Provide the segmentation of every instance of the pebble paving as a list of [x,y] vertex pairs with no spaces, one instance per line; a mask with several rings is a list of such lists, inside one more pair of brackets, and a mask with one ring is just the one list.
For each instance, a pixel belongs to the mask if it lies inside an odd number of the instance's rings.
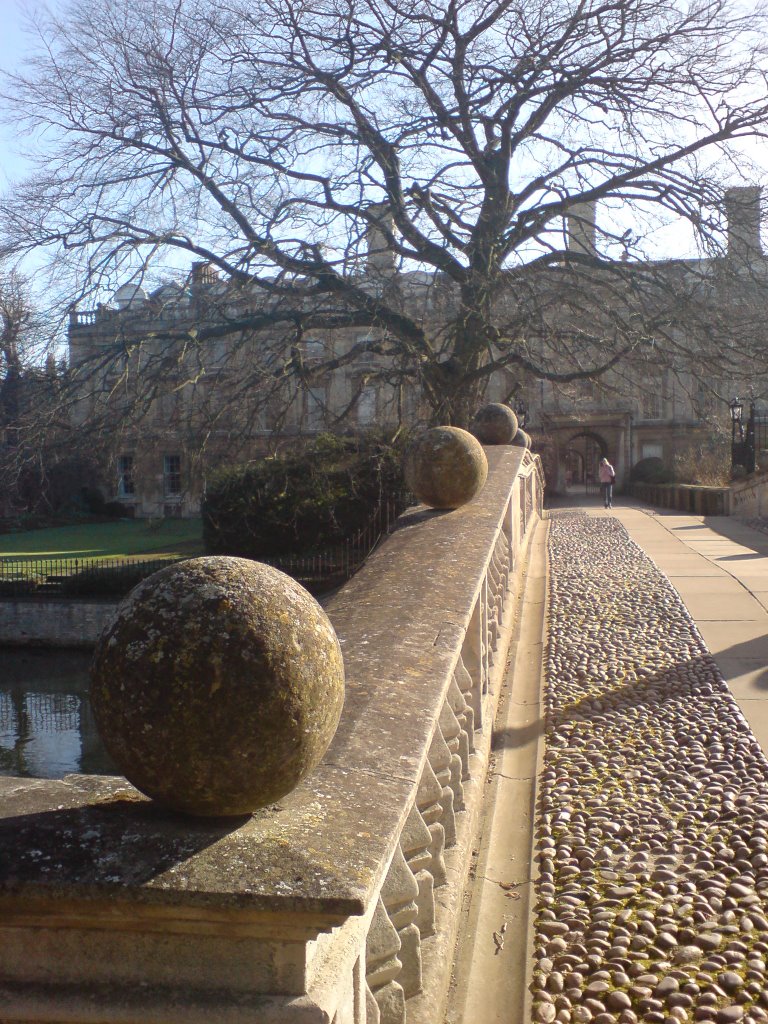
[[680,1024],[687,1021],[750,1022],[768,1020],[768,764],[675,589],[614,518],[591,518],[577,511],[554,516],[550,523],[550,610],[546,673],[547,734],[536,819],[537,904],[534,928],[533,1018],[537,1024],[636,1024]]

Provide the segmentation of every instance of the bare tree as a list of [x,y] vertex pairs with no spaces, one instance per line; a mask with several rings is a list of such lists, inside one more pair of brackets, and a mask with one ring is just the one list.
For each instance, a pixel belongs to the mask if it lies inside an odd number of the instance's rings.
[[[27,72],[9,81],[17,119],[47,147],[39,172],[20,187],[5,215],[5,246],[16,253],[43,245],[77,281],[78,297],[96,299],[131,275],[137,283],[180,257],[211,264],[228,287],[208,310],[168,326],[166,338],[198,349],[224,334],[258,349],[265,334],[281,340],[259,360],[258,381],[304,380],[375,347],[385,359],[389,381],[412,381],[424,395],[435,419],[464,424],[492,373],[502,370],[565,382],[658,358],[659,337],[670,364],[723,365],[718,319],[728,290],[683,262],[663,272],[644,258],[642,237],[630,234],[620,216],[604,224],[599,240],[576,230],[577,244],[564,247],[564,221],[577,228],[586,211],[626,201],[636,211],[685,218],[708,251],[717,245],[723,189],[743,139],[762,136],[767,110],[764,7],[719,0],[322,0],[112,0],[75,0],[60,18],[47,17],[38,25],[42,43]],[[329,361],[307,366],[300,345],[309,330],[370,327],[372,333]],[[746,332],[762,373],[767,346],[753,325]]]
[[54,450],[63,439],[56,430],[59,371],[28,281],[15,270],[0,272],[0,515],[6,516],[26,509],[30,480],[35,479],[38,483],[33,489],[38,492],[49,462],[55,461]]
[[22,404],[21,393],[25,343],[28,338],[34,315],[26,284],[16,273],[9,273],[0,277],[0,430],[6,447],[15,447],[18,442],[17,433]]

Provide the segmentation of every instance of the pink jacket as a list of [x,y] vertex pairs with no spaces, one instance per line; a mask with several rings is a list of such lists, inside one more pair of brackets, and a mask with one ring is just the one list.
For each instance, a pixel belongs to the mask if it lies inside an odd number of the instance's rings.
[[601,463],[599,466],[599,479],[600,483],[608,483],[612,482],[615,476],[615,471],[610,463]]

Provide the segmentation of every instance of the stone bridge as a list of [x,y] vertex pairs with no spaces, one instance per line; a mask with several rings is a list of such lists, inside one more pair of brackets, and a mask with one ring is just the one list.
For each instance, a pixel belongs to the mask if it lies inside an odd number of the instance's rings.
[[342,723],[320,767],[287,798],[243,821],[192,820],[161,812],[120,778],[70,776],[61,781],[0,778],[0,1021],[134,1024],[240,1024],[407,1024],[441,1020],[446,1003],[465,887],[477,845],[494,722],[531,539],[541,515],[543,482],[539,461],[521,448],[487,448],[490,470],[486,485],[475,501],[450,514],[412,509],[359,573],[326,606],[344,652],[348,687]]
[[538,461],[520,448],[488,448],[489,481],[472,503],[448,514],[413,508],[355,578],[328,605],[347,667],[347,698],[340,726],[320,766],[287,797],[243,820],[198,820],[163,812],[120,778],[76,776],[54,781],[0,778],[0,1021],[16,1024],[513,1024],[763,1024],[768,1021],[768,540],[764,522],[646,508],[621,498],[611,513],[591,507],[551,509],[541,527],[542,478]]

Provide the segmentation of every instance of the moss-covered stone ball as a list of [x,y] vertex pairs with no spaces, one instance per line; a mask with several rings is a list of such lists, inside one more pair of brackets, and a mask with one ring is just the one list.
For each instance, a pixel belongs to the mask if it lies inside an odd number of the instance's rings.
[[532,445],[532,441],[530,435],[520,428],[519,427],[511,443],[514,446],[521,447],[530,450]]
[[482,444],[491,445],[510,445],[518,427],[518,420],[512,409],[502,403],[489,403],[481,408],[475,416],[470,428],[472,433]]
[[433,428],[424,432],[414,439],[405,454],[404,469],[407,486],[422,503],[438,509],[454,509],[470,501],[484,485],[488,472],[487,459],[480,443],[472,434],[460,428],[446,426]]
[[243,815],[273,802],[292,790],[320,761],[336,730],[344,700],[344,672],[340,646],[332,625],[315,599],[294,580],[270,566],[235,557],[207,557],[188,560],[157,572],[137,586],[122,603],[98,642],[91,669],[91,701],[98,729],[107,750],[131,784],[166,807],[192,815],[211,816]]

